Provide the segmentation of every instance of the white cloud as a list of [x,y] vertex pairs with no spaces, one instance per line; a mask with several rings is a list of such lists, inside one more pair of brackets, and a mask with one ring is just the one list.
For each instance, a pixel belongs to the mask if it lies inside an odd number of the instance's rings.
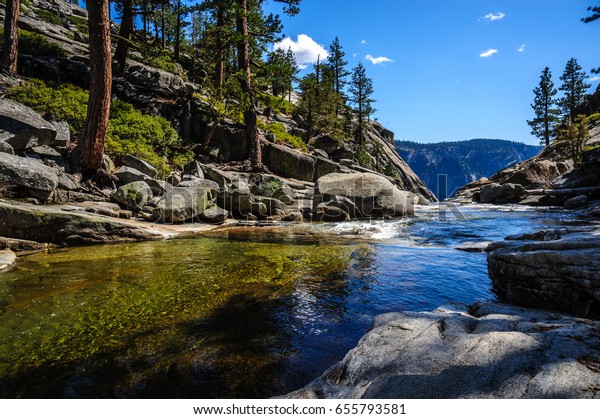
[[497,49],[489,49],[486,51],[481,53],[479,57],[486,58],[490,57],[495,54],[499,52],[498,51]]
[[501,20],[506,16],[505,13],[501,12],[497,12],[499,13],[489,13],[483,17],[483,19],[491,21]]
[[522,44],[518,49],[517,51],[522,53],[523,51],[524,53],[525,49],[526,45],[524,44]]
[[365,40],[361,40],[361,42],[359,42],[363,45],[366,45],[368,42]]
[[391,59],[383,56],[377,57],[373,57],[372,55],[368,54],[365,57],[365,59],[370,60],[372,64],[376,65],[389,62],[393,62],[395,61]]
[[307,68],[309,64],[316,63],[319,58],[322,61],[328,57],[328,53],[323,46],[314,41],[311,37],[305,34],[299,34],[296,41],[295,41],[288,37],[274,44],[274,50],[279,49],[287,51],[289,49],[293,50],[298,66],[302,69]]
[[600,76],[595,76],[590,78],[589,77],[588,81],[593,82],[598,81],[600,80]]

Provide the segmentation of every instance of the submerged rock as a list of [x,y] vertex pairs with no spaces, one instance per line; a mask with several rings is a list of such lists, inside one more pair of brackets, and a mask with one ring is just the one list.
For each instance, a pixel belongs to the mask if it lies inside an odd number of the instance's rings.
[[600,385],[600,323],[559,315],[555,313],[531,310],[493,303],[479,303],[469,307],[462,304],[447,304],[431,312],[388,313],[375,318],[372,328],[344,358],[305,388],[289,394],[283,398],[377,399],[448,398],[597,398]]

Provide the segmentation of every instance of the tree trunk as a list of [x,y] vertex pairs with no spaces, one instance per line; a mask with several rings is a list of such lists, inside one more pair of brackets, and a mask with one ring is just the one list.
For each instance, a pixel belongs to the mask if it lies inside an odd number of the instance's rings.
[[96,172],[101,168],[104,149],[104,142],[108,125],[110,108],[112,81],[111,52],[109,15],[109,0],[87,1],[89,16],[90,70],[90,91],[86,121],[81,139],[73,151],[72,156],[75,172],[83,174]]
[[7,73],[13,75],[17,74],[18,42],[18,21],[20,9],[20,0],[7,0],[5,12],[4,33],[4,58],[2,61],[2,70]]
[[129,47],[129,38],[133,31],[133,0],[125,0],[123,4],[123,12],[121,22],[119,37],[114,57],[117,62],[119,71],[124,71]]
[[238,0],[237,32],[240,37],[238,44],[238,67],[243,73],[241,80],[242,91],[247,96],[247,108],[244,112],[244,118],[246,138],[250,146],[250,158],[253,171],[261,171],[263,170],[261,149],[257,126],[257,113],[255,107],[254,93],[252,86],[252,82],[251,65],[249,53],[249,41],[247,13],[247,0]]
[[166,16],[165,3],[162,3],[161,6],[161,34],[162,50],[166,49]]
[[[220,87],[224,84],[225,78],[225,48],[222,36],[218,36],[216,41],[217,43],[218,56],[217,63],[215,69],[214,84],[216,88]],[[217,4],[217,27],[220,31],[225,25],[225,6],[221,4]]]
[[177,0],[176,17],[176,27],[175,38],[174,53],[174,57],[176,61],[179,61],[180,47],[180,43],[181,21],[181,0]]

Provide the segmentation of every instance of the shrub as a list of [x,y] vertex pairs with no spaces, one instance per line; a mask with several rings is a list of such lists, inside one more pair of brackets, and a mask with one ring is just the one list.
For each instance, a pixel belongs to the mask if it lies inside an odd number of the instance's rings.
[[[66,57],[67,53],[59,44],[50,41],[43,35],[21,29],[18,31],[19,43],[19,53],[36,56],[57,57],[57,58]],[[3,28],[0,28],[0,39],[4,39],[4,32]]]
[[275,135],[276,141],[278,143],[284,143],[289,145],[296,149],[300,149],[304,151],[308,150],[306,145],[300,137],[292,135],[286,131],[286,127],[282,124],[278,123],[265,124],[265,123],[259,120],[258,126],[262,129]]
[[259,97],[259,100],[263,105],[271,108],[274,112],[279,113],[290,115],[296,110],[296,106],[290,102],[282,98],[267,94],[262,93]]
[[34,11],[37,16],[42,20],[46,22],[60,26],[65,26],[65,22],[56,12],[49,10],[40,8],[36,8]]
[[[105,145],[106,153],[117,159],[126,154],[132,154],[155,166],[162,176],[168,174],[171,170],[169,162],[179,168],[183,168],[186,164],[193,160],[193,153],[185,148],[177,133],[166,119],[159,117],[144,115],[130,104],[116,100],[111,103],[111,115]],[[78,138],[82,133],[87,112],[88,92],[75,86],[66,84],[58,85],[46,85],[43,81],[33,80],[11,89],[10,93],[13,99],[26,105],[47,116],[51,116],[58,120],[68,121],[73,138]]]
[[361,145],[358,150],[356,155],[356,159],[359,163],[361,165],[364,167],[372,168],[372,161],[371,156],[370,156],[366,146],[365,145]]

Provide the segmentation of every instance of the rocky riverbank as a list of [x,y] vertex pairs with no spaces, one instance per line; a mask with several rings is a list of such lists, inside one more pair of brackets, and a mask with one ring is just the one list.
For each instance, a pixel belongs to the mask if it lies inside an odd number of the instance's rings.
[[300,390],[289,394],[285,398],[363,398],[367,399],[454,398],[598,398],[600,389],[600,323],[580,318],[492,303],[479,303],[469,307],[461,304],[447,304],[431,312],[415,313],[408,312],[384,314],[376,318],[371,329],[345,357],[316,380]]

